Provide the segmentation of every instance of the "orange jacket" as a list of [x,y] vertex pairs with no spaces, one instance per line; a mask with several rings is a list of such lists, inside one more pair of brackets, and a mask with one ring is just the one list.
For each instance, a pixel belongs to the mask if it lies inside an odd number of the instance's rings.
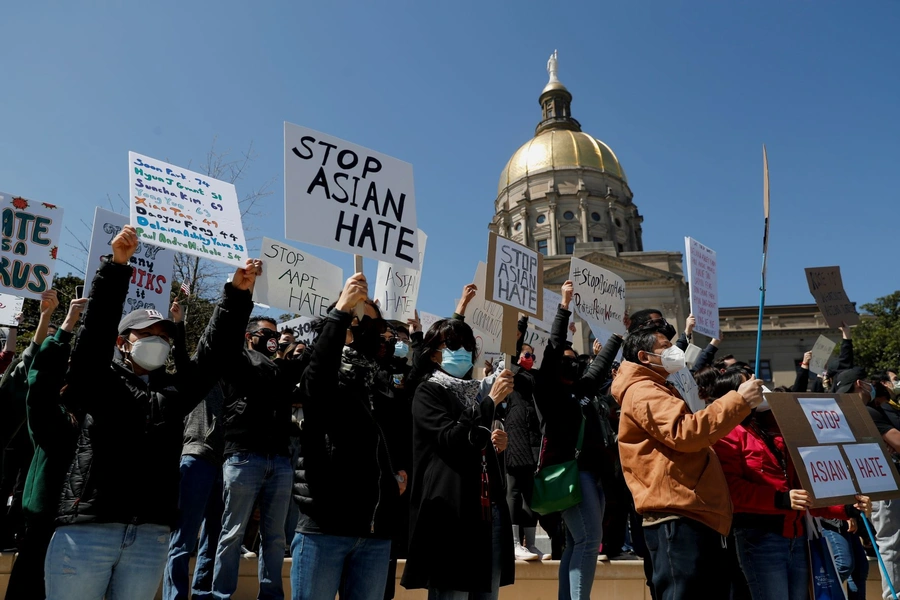
[[732,505],[725,475],[712,446],[750,414],[750,408],[738,392],[730,392],[696,413],[692,413],[675,389],[668,384],[663,376],[644,366],[630,362],[623,362],[612,385],[612,393],[621,406],[618,443],[623,471],[638,513],[676,514],[694,519],[725,535],[729,532],[732,520]]

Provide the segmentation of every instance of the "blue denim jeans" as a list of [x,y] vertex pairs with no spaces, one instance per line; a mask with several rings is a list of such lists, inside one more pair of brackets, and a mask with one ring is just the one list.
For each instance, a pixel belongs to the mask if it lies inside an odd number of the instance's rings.
[[566,527],[566,546],[560,561],[558,596],[560,600],[588,600],[590,596],[596,570],[599,547],[602,540],[602,526],[605,507],[605,498],[600,479],[589,472],[581,471],[579,475],[582,493],[582,502],[562,512],[562,517]]
[[511,544],[509,540],[504,539],[502,519],[502,512],[495,503],[492,507],[492,572],[491,593],[468,592],[456,590],[428,588],[428,600],[497,600],[499,596],[500,581],[502,572],[502,548],[504,544]]
[[391,542],[388,540],[296,532],[291,546],[292,558],[291,576],[292,600],[319,600],[335,598],[340,588],[342,600],[383,600],[390,557]]
[[45,561],[45,586],[47,600],[96,600],[105,596],[105,600],[154,600],[165,566],[170,534],[169,528],[162,525],[130,525],[111,523],[89,523],[58,527],[49,545]]
[[809,552],[806,538],[802,537],[789,539],[779,534],[754,529],[736,528],[734,532],[740,564],[748,583],[753,600],[806,600],[809,595]]
[[[182,456],[180,468],[181,474],[179,504],[180,513],[178,526],[172,533],[169,545],[168,557],[163,584],[163,600],[188,600],[189,594],[193,600],[207,600],[211,597],[213,573],[224,505],[223,498],[222,467],[197,456]],[[200,537],[192,586],[189,571],[190,556],[198,546],[198,533]]]
[[731,583],[728,576],[728,556],[723,536],[714,530],[696,520],[683,517],[643,528],[646,544],[651,557],[652,569],[652,580],[657,600],[727,600],[730,595]]
[[869,568],[868,558],[858,536],[854,534],[847,534],[825,529],[822,534],[828,541],[833,553],[838,573],[842,581],[846,581],[848,585],[848,600],[866,600],[866,580],[868,576]]
[[284,594],[281,575],[286,545],[284,525],[291,497],[293,473],[289,457],[272,455],[267,456],[253,453],[235,453],[227,457],[223,466],[224,498],[224,509],[213,579],[213,598],[224,600],[231,598],[237,587],[241,554],[240,547],[255,504],[257,500],[260,511],[260,528],[261,542],[258,560],[259,600],[283,600]]

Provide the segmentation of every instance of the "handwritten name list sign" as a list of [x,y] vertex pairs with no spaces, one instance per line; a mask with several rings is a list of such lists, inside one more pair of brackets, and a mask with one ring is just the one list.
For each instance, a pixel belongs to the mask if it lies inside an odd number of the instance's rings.
[[235,185],[129,151],[130,202],[130,222],[136,227],[140,241],[236,266],[243,266],[248,257]]
[[43,291],[51,290],[64,210],[52,204],[35,202],[22,197],[0,192],[0,278],[0,291],[30,299],[40,299]]
[[686,236],[685,243],[688,260],[687,265],[688,277],[690,288],[690,297],[691,311],[696,320],[695,331],[713,338],[720,338],[717,284],[717,264],[715,251],[707,247],[696,240]]

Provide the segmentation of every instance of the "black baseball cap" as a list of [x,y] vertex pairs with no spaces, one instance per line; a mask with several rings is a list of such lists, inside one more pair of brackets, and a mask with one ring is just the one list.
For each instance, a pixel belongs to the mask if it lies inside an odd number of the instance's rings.
[[853,390],[856,380],[867,381],[866,371],[861,367],[853,367],[839,373],[834,384],[834,393],[844,394],[849,393]]
[[121,320],[118,327],[118,332],[120,335],[129,330],[139,330],[147,328],[157,323],[161,323],[165,326],[170,337],[174,338],[176,331],[175,323],[154,309],[140,309],[132,312]]

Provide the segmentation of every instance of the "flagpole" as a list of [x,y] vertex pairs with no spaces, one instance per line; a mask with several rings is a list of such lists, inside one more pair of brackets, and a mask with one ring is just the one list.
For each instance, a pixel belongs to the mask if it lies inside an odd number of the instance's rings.
[[768,165],[766,148],[763,144],[764,189],[764,217],[765,221],[764,230],[762,262],[760,293],[760,301],[758,317],[757,339],[754,368],[755,377],[758,379],[760,374],[760,362],[763,318],[764,314],[766,287],[767,254],[769,230],[769,186]]

